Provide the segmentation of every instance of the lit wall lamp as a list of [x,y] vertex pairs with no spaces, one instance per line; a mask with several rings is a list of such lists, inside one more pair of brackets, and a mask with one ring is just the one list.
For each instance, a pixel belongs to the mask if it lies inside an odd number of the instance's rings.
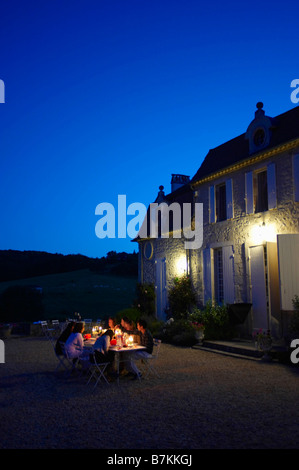
[[266,225],[264,221],[262,224],[258,224],[253,226],[251,230],[250,237],[253,243],[257,244],[261,244],[267,242],[276,242],[277,233],[276,226],[274,223],[268,224]]
[[177,275],[182,276],[180,275],[187,274],[188,272],[188,265],[186,255],[182,255],[178,257],[175,264],[176,264],[176,271]]

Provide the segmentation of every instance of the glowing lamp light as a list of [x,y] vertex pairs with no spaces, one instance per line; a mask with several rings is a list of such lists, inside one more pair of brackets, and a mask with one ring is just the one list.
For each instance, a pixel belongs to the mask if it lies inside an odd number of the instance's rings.
[[133,336],[129,336],[129,338],[127,340],[127,346],[132,346],[133,344]]
[[179,257],[176,262],[176,271],[178,275],[183,275],[186,271],[187,273],[187,265],[186,256],[183,255]]
[[264,222],[263,224],[253,226],[251,232],[250,237],[254,243],[259,244],[261,244],[265,242],[275,242],[276,240],[277,235],[276,228],[275,224],[267,224],[267,226]]

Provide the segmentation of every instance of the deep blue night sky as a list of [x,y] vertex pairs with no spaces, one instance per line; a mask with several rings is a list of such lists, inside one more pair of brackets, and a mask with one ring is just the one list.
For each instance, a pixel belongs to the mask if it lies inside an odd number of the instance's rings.
[[298,1],[274,2],[201,2],[197,0],[69,0],[1,1],[0,62],[0,78],[5,82],[5,103],[0,105],[0,196],[1,210],[0,249],[34,250],[101,257],[111,250],[131,252],[139,247],[129,239],[98,239],[95,234],[96,217],[95,208],[101,201],[116,204],[118,195],[127,195],[127,205],[137,201],[147,205],[154,200],[161,183],[169,193],[171,173],[195,174],[208,150],[244,132],[254,116],[256,102],[263,101],[267,116],[275,116],[297,105],[291,102],[291,80],[299,78],[298,57]]

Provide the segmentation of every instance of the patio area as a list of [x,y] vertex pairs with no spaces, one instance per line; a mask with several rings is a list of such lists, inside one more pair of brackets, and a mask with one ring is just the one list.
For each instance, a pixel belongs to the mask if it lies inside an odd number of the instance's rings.
[[299,429],[298,386],[299,372],[298,368],[276,362],[268,363],[248,358],[231,357],[204,350],[177,347],[162,343],[157,367],[161,378],[149,377],[139,382],[123,378],[119,387],[115,382],[108,384],[101,383],[94,391],[92,385],[86,385],[86,377],[72,376],[68,379],[62,370],[55,374],[57,363],[50,341],[43,337],[11,337],[5,341],[5,363],[0,365],[1,389],[1,428],[0,445],[2,449],[206,449],[293,449],[299,447]]

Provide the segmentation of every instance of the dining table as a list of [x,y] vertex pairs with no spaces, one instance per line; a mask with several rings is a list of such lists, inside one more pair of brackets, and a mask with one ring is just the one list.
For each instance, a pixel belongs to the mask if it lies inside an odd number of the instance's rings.
[[[146,349],[146,347],[139,344],[133,343],[132,345],[128,346],[120,346],[116,345],[110,346],[109,350],[115,352],[116,362],[117,382],[119,386],[119,380],[120,376],[119,369],[120,362],[126,362],[125,356],[129,353],[136,352],[134,351],[142,350]],[[121,355],[123,355],[123,359],[121,359]]]
[[[146,349],[146,347],[136,343],[131,344],[133,345],[110,345],[109,350],[115,352],[116,364],[117,382],[119,386],[119,382],[120,374],[119,372],[120,362],[126,362],[125,356],[133,352]],[[96,337],[92,337],[87,339],[84,341],[84,348],[92,350],[95,343],[97,339]],[[121,360],[121,355],[123,355],[123,357]]]

